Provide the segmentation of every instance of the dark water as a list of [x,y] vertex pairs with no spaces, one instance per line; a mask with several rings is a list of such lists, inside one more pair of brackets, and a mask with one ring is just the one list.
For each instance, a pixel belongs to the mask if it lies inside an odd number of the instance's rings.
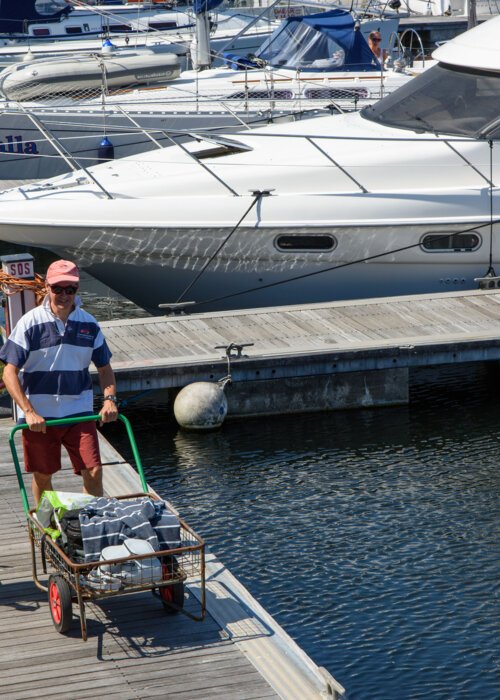
[[[429,370],[413,375],[410,407],[328,413],[227,422],[218,433],[196,434],[179,431],[155,394],[127,406],[123,412],[132,420],[149,482],[178,507],[187,521],[205,537],[210,547],[319,666],[324,666],[347,688],[349,700],[455,700],[459,699],[496,700],[500,697],[500,681],[497,668],[498,582],[498,469],[500,438],[500,373],[485,365],[470,365],[461,369]],[[85,306],[101,320],[142,314],[125,300],[115,301],[110,292],[85,279]],[[122,432],[111,426],[106,434],[127,455]]]
[[149,482],[180,509],[184,517],[207,539],[209,546],[308,654],[346,687],[350,700],[386,700],[479,698],[492,700],[500,697],[500,686],[496,666],[496,626],[498,622],[498,551],[495,532],[499,485],[500,404],[497,373],[483,365],[446,371],[447,386],[440,384],[435,370],[415,375],[410,407],[317,414],[226,423],[220,431],[208,434],[185,433],[173,426],[167,411],[151,399],[125,411],[134,423]]

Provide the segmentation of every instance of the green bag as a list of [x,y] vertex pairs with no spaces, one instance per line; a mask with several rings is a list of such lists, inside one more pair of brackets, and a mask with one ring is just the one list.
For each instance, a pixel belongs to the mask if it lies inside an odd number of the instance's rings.
[[47,491],[43,492],[35,512],[38,521],[45,531],[54,541],[61,535],[61,531],[59,521],[66,511],[80,508],[92,501],[96,497],[88,494],[55,491]]

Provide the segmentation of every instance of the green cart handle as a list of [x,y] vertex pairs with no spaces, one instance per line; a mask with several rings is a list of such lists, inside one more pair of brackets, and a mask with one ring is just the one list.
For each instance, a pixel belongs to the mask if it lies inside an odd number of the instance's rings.
[[[24,423],[15,426],[11,431],[9,439],[9,443],[13,459],[22,500],[25,513],[28,516],[30,508],[23,477],[14,440],[15,433],[20,430],[29,428],[28,424]],[[143,469],[142,463],[137,446],[130,422],[124,415],[119,414],[117,418],[124,423],[127,433],[141,483],[144,492],[148,493],[148,488]],[[45,422],[47,427],[64,425],[101,420],[101,416],[98,414],[94,415],[49,420]]]

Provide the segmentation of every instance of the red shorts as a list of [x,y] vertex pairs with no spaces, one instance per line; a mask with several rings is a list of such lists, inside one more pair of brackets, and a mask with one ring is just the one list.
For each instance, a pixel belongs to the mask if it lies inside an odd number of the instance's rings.
[[75,474],[80,474],[82,470],[100,468],[101,464],[97,431],[95,422],[86,422],[70,425],[48,427],[45,433],[31,431],[27,429],[22,430],[23,440],[25,471],[30,473],[37,472],[47,475],[53,474],[61,469],[61,446],[65,447],[69,455]]

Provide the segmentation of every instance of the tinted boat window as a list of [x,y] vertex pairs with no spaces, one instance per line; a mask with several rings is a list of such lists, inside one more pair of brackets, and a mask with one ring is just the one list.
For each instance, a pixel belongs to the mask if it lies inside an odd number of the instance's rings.
[[460,234],[447,234],[443,233],[437,233],[424,236],[422,243],[422,247],[427,251],[438,252],[442,251],[465,252],[473,251],[480,246],[480,239],[479,235],[474,233]]
[[365,108],[360,112],[364,118],[387,126],[419,132],[488,138],[499,138],[500,98],[500,74],[463,68],[456,68],[442,63],[432,67],[374,105]]
[[109,26],[109,31],[115,32],[119,32],[121,33],[135,31],[128,25],[126,25],[114,24]]
[[160,30],[166,30],[174,29],[178,28],[176,22],[170,21],[166,22],[149,22],[149,26],[151,29]]
[[314,235],[292,234],[282,235],[277,237],[275,242],[278,249],[284,251],[318,251],[333,250],[336,244],[334,237],[330,235]]
[[250,89],[248,92],[240,92],[234,93],[226,99],[236,99],[240,100],[249,99],[264,99],[268,100],[270,99],[285,100],[292,99],[293,93],[288,90],[268,90],[262,91]]
[[313,88],[306,89],[304,94],[306,98],[311,99],[362,99],[370,97],[367,88],[329,88],[315,87]]

